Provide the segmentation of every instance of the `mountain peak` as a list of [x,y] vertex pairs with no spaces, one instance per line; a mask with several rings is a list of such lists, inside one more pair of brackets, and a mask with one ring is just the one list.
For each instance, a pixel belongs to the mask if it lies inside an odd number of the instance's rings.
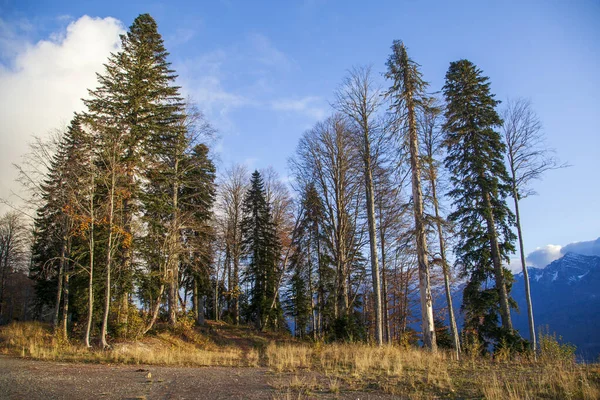
[[[569,283],[580,279],[585,276],[592,270],[598,269],[600,272],[600,256],[592,256],[584,255],[573,252],[567,252],[564,256],[552,262],[542,269],[534,268],[529,267],[530,279],[537,282],[545,282],[549,283],[556,282],[560,282]],[[524,274],[520,273],[515,275],[516,279],[522,279]]]
[[592,267],[600,262],[600,256],[592,256],[584,255],[572,252],[567,252],[564,256],[554,261],[548,265],[545,269],[565,268],[569,268],[586,269]]
[[[561,258],[553,261],[545,269],[529,268],[530,276],[531,292],[536,326],[549,326],[550,331],[555,331],[567,341],[576,345],[579,354],[589,359],[595,359],[600,351],[600,343],[596,338],[600,325],[600,291],[600,256],[586,255],[575,252],[566,252]],[[526,303],[525,290],[522,273],[515,276],[512,294],[522,310],[526,310]],[[513,313],[513,324],[526,337],[528,329],[527,312]]]

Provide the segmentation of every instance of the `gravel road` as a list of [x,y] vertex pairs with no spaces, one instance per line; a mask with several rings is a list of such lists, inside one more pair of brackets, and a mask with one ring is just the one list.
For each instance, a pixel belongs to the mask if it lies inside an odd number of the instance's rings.
[[36,361],[0,356],[0,399],[46,400],[55,399],[134,399],[143,400],[166,399],[249,399],[313,399],[333,398],[371,400],[392,398],[383,394],[371,393],[345,392],[334,394],[319,394],[301,395],[276,388],[281,385],[272,385],[282,377],[276,377],[264,368],[236,368],[214,367],[198,368],[89,364]]

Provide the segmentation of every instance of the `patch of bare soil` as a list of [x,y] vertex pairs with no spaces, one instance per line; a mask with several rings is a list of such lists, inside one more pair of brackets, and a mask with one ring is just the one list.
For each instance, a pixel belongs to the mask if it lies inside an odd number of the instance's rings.
[[29,360],[0,356],[0,398],[5,399],[136,399],[140,400],[161,399],[345,399],[385,399],[398,398],[380,393],[370,393],[349,391],[324,377],[311,375],[307,373],[288,375],[274,374],[263,368],[246,368],[204,367],[200,368],[66,363]]

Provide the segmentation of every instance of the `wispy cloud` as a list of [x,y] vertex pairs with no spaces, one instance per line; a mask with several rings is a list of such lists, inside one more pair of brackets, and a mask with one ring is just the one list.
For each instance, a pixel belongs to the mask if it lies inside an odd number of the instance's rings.
[[324,118],[328,109],[323,105],[323,101],[320,97],[314,96],[307,96],[299,99],[278,99],[271,102],[270,105],[273,110],[281,111],[294,112],[304,114],[316,120]]
[[248,40],[253,51],[255,59],[261,64],[270,68],[282,70],[288,72],[296,68],[297,67],[297,63],[283,52],[276,48],[270,39],[265,35],[257,33],[249,35]]
[[284,98],[272,99],[278,91],[279,83],[288,79],[292,71],[298,68],[297,63],[274,45],[268,37],[259,33],[252,33],[227,47],[216,49],[196,57],[181,59],[173,64],[179,75],[179,82],[185,95],[191,96],[225,135],[238,130],[230,114],[238,108],[254,108],[303,114],[313,119],[321,118],[326,114],[320,98],[313,96],[288,99]]
[[223,81],[227,79],[228,71],[229,53],[225,50],[216,50],[197,57],[183,60],[174,65],[179,75],[178,83],[181,85],[183,94],[192,98],[204,112],[210,121],[215,124],[222,131],[230,131],[234,129],[234,123],[229,117],[229,113],[236,108],[251,105],[253,101],[240,93],[226,88]]

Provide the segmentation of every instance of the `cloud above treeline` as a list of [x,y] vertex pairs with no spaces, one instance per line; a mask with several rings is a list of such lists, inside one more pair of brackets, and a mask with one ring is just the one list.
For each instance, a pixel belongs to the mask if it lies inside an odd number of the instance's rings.
[[9,199],[11,191],[17,189],[14,183],[17,171],[12,167],[12,163],[19,163],[23,154],[28,151],[28,143],[32,142],[33,136],[44,137],[48,136],[52,130],[58,129],[68,124],[74,112],[83,110],[82,98],[87,96],[87,89],[97,87],[96,73],[101,71],[110,53],[118,50],[120,45],[119,34],[124,32],[122,23],[114,18],[95,18],[84,16],[69,23],[66,29],[53,34],[48,38],[34,42],[26,40],[19,33],[20,27],[5,21],[0,21],[0,53],[4,55],[4,62],[0,64],[0,135],[0,198]]
[[[125,24],[117,19],[83,16],[77,19],[69,17],[56,17],[57,30],[45,37],[33,39],[36,35],[36,25],[26,20],[7,21],[0,17],[0,128],[0,199],[18,203],[18,196],[11,196],[12,192],[19,192],[19,186],[15,181],[17,174],[13,164],[20,163],[34,137],[49,137],[51,132],[65,128],[75,113],[84,109],[82,98],[88,97],[88,90],[98,86],[96,73],[102,73],[110,53],[118,51],[120,46],[119,35],[125,32]],[[299,68],[296,62],[276,47],[268,37],[254,32],[227,47],[201,54],[173,59],[173,66],[179,73],[178,84],[182,86],[182,94],[199,104],[211,122],[223,133],[236,131],[234,121],[228,115],[230,110],[242,108],[256,108],[282,114],[294,113],[312,121],[323,117],[326,104],[319,97],[300,94],[292,98],[280,97],[277,92],[278,79],[282,81]],[[194,36],[194,32],[186,32],[184,43]],[[0,213],[7,209],[0,201]]]
[[564,246],[551,244],[538,248],[529,254],[526,259],[528,265],[537,268],[543,268],[553,261],[560,258],[569,252],[585,255],[591,255],[600,256],[600,238],[595,240],[576,242],[568,244]]

